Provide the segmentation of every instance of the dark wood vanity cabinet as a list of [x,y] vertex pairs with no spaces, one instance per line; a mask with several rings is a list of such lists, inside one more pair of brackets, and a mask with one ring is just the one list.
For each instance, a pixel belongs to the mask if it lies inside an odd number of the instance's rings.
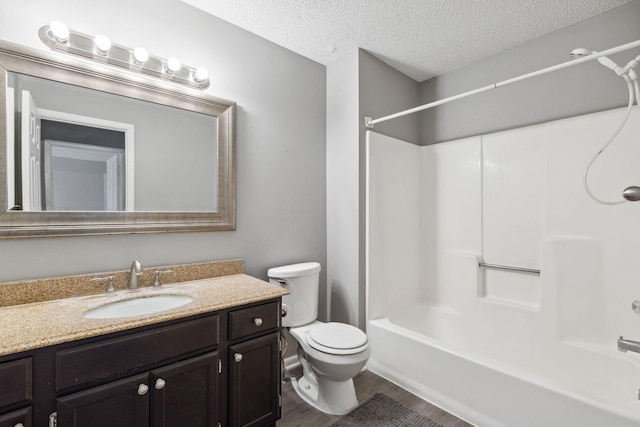
[[218,425],[217,396],[218,361],[217,352],[213,352],[179,362],[142,374],[96,387],[57,399],[58,425],[73,427],[89,426],[94,427],[146,427],[151,425],[159,427],[180,426],[205,427],[214,427]]
[[28,427],[32,426],[32,408],[33,370],[31,357],[25,357],[15,360],[11,360],[0,364],[0,427]]
[[229,427],[252,427],[272,425],[280,418],[281,383],[280,378],[280,345],[279,332],[273,332],[280,325],[280,305],[276,302],[234,311],[229,314],[229,336],[232,341],[229,347],[229,400]]
[[73,427],[87,426],[104,427],[110,426],[131,427],[149,427],[149,414],[150,400],[148,391],[143,394],[138,391],[143,384],[148,383],[148,374],[144,374],[95,387],[63,397],[57,399],[57,425]]
[[188,359],[187,361],[155,370],[151,374],[151,380],[153,393],[152,398],[153,403],[152,412],[153,425],[157,427],[186,426],[201,427],[216,426],[219,420],[218,407],[218,353],[210,353],[200,357]]
[[280,417],[280,400],[279,337],[277,332],[230,346],[229,350],[230,360],[230,385],[229,396],[230,400],[229,425],[233,427],[249,427],[271,425]]
[[32,421],[31,406],[25,408],[8,413],[0,416],[0,427],[32,427]]
[[280,300],[276,299],[211,313],[26,352],[18,359],[10,360],[10,356],[0,357],[0,427],[56,426],[61,427],[178,427],[273,426],[280,415]]

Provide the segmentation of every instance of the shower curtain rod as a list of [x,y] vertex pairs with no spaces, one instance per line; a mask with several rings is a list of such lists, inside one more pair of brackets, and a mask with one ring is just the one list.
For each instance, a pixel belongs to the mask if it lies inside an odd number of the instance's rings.
[[376,119],[369,117],[364,118],[366,128],[373,128],[375,124],[381,123],[386,121],[432,108],[438,106],[460,99],[495,89],[551,72],[594,60],[600,57],[617,53],[631,49],[636,47],[640,47],[640,40],[625,44],[589,55],[585,57],[580,58],[545,68],[516,77],[498,82],[456,95],[393,114]]

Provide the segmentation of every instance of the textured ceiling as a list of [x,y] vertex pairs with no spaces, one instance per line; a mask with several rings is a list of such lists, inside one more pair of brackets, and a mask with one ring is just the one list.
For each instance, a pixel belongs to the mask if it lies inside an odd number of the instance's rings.
[[598,14],[632,0],[181,0],[189,4],[315,61],[327,65],[355,48],[362,48],[419,82],[462,66],[555,30]]

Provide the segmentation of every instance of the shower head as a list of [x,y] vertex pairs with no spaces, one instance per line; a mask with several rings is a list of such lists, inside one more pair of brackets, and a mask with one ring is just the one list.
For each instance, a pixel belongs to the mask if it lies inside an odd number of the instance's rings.
[[[597,61],[606,67],[612,70],[620,76],[619,70],[622,70],[616,63],[606,56],[598,57]],[[584,48],[577,48],[572,50],[570,54],[573,59],[582,58],[594,54],[598,53],[597,51],[591,50]]]
[[628,201],[640,201],[640,187],[636,186],[631,186],[626,188],[623,192],[623,197]]

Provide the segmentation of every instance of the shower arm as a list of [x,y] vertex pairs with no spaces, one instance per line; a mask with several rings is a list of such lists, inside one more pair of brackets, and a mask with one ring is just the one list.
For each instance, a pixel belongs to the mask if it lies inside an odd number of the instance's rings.
[[638,47],[640,47],[640,40],[635,41],[605,50],[583,57],[542,69],[516,77],[498,82],[453,96],[416,107],[393,114],[376,119],[369,117],[364,117],[365,127],[369,128],[373,128],[375,124],[380,123],[407,115],[419,112],[460,99],[495,89],[535,77],[597,59],[603,56],[610,55]]

